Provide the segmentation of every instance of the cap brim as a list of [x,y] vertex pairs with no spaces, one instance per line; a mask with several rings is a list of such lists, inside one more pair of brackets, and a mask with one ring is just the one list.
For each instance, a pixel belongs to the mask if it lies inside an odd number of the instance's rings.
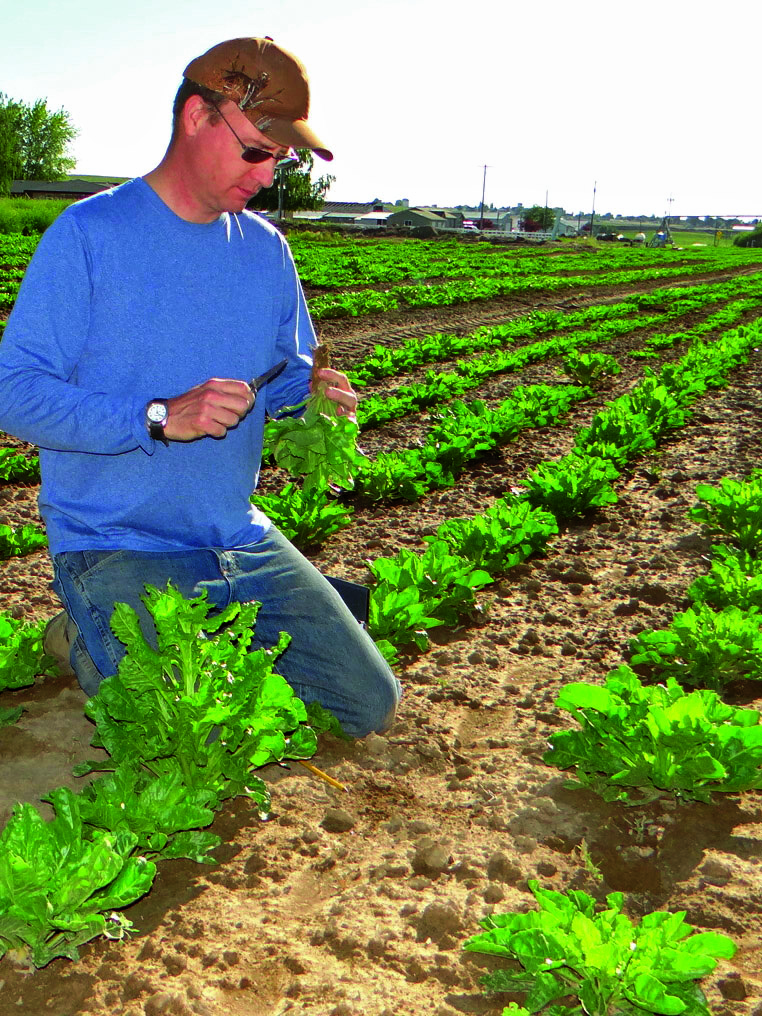
[[[271,116],[267,118],[270,122],[266,131],[266,135],[281,144],[296,148],[309,149],[325,161],[332,161],[333,154],[316,135],[304,120],[293,120]],[[250,118],[256,127],[255,115]]]

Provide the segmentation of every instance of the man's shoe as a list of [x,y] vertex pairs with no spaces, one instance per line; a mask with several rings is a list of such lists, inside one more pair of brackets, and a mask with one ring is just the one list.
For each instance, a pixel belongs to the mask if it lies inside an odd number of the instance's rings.
[[43,639],[43,647],[45,654],[54,660],[61,676],[74,676],[74,671],[70,663],[71,631],[72,624],[66,611],[61,611],[50,620],[46,627]]

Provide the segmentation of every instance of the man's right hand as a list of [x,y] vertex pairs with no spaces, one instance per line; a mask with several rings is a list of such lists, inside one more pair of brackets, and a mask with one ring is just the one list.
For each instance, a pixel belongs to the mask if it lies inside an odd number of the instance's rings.
[[180,395],[166,400],[169,410],[165,431],[167,439],[177,441],[190,441],[206,436],[221,438],[247,414],[254,404],[254,396],[247,382],[237,380],[212,378]]

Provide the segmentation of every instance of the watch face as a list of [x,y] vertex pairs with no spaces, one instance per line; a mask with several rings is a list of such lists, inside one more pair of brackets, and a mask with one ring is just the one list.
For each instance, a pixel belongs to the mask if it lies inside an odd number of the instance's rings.
[[164,422],[168,414],[166,403],[157,401],[149,404],[147,408],[146,413],[148,420],[153,423],[160,423]]

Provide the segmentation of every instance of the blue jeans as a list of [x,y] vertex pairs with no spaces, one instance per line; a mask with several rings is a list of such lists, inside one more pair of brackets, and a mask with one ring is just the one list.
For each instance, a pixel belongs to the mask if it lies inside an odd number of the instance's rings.
[[70,662],[86,695],[94,695],[102,679],[115,674],[126,647],[111,632],[110,621],[115,601],[127,603],[137,612],[145,637],[156,646],[154,623],[140,598],[147,583],[164,589],[168,580],[186,597],[198,596],[205,589],[210,603],[220,610],[232,602],[262,602],[256,621],[253,647],[272,647],[281,631],[287,631],[293,639],[274,666],[306,704],[315,700],[335,714],[348,735],[360,737],[387,729],[392,724],[401,694],[401,686],[367,634],[326,579],[273,526],[260,542],[232,550],[206,549],[149,553],[124,550],[63,552],[54,557],[54,588],[79,632],[71,645]]

